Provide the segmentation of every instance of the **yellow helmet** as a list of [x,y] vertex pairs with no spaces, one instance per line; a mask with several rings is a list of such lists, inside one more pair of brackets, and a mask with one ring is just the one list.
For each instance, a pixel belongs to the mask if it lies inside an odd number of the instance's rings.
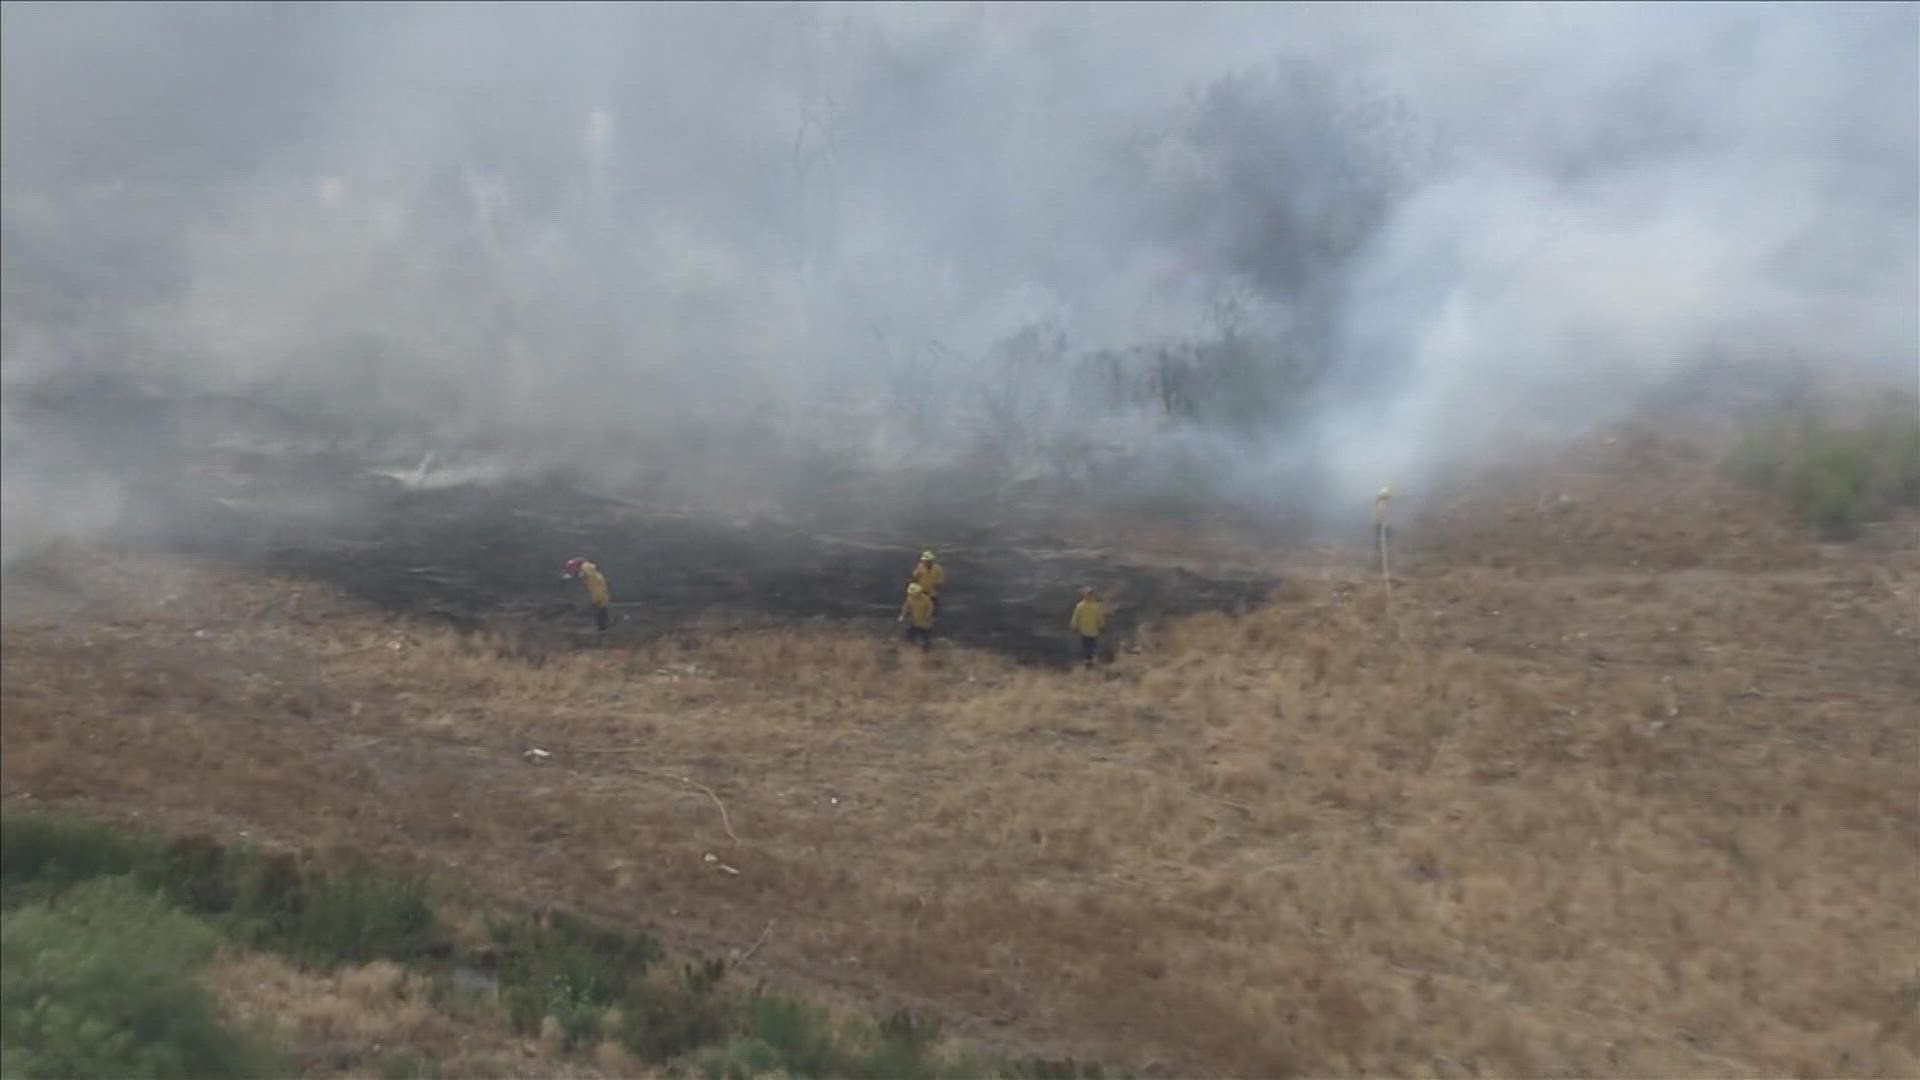
[[932,562],[936,561],[935,553],[931,550],[925,550],[920,557],[922,562]]
[[1392,493],[1390,486],[1383,485],[1379,490],[1378,497],[1383,498],[1389,498]]
[[909,583],[907,590],[909,595],[917,595],[923,591],[922,587],[917,583]]

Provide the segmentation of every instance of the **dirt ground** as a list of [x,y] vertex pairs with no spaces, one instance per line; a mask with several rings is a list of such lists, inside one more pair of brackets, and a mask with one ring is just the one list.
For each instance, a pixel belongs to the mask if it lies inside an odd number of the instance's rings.
[[[1709,448],[1624,428],[1512,473],[1480,476],[1401,523],[1391,597],[1364,552],[1261,552],[1242,535],[1115,539],[1104,554],[979,537],[841,539],[632,516],[631,507],[557,510],[520,493],[505,517],[446,498],[399,503],[365,532],[187,554],[99,548],[56,551],[5,580],[0,793],[8,802],[79,803],[116,817],[300,847],[346,847],[433,869],[505,902],[567,905],[720,954],[763,938],[757,972],[844,1002],[931,1010],[957,1032],[1017,1052],[1090,1059],[1155,1075],[1698,1076],[1920,1075],[1920,521],[1895,522],[1846,548],[1809,543],[1765,501],[1719,480]],[[956,581],[950,645],[924,658],[893,642],[889,594],[925,542],[943,547]],[[1127,646],[1094,673],[1021,663],[1060,651],[1072,584],[1097,571],[1121,587]],[[613,643],[578,646],[557,564],[583,545],[648,615]]]

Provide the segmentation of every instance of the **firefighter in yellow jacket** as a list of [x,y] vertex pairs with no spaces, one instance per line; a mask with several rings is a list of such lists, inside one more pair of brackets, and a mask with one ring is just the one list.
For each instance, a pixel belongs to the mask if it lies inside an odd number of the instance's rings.
[[912,582],[920,586],[927,595],[936,611],[939,604],[940,593],[946,577],[944,569],[938,564],[934,551],[928,550],[923,552],[911,575]]
[[931,597],[918,582],[908,584],[906,598],[897,621],[907,622],[906,639],[911,643],[919,643],[924,650],[930,650],[934,620],[934,605]]
[[1080,636],[1083,661],[1089,669],[1094,665],[1098,650],[1100,636],[1104,628],[1106,615],[1103,605],[1094,589],[1090,586],[1082,588],[1080,600],[1073,609],[1070,619],[1070,628]]
[[605,578],[594,563],[576,556],[565,563],[564,576],[570,579],[578,579],[583,582],[594,611],[596,625],[599,631],[604,632],[610,628],[610,592]]

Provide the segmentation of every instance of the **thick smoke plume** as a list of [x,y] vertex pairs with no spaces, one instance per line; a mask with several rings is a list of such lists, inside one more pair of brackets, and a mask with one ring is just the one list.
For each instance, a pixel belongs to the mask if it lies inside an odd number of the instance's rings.
[[[6,555],[112,524],[170,450],[261,430],[347,442],[424,484],[558,471],[595,484],[699,490],[714,498],[807,500],[834,475],[895,477],[919,499],[994,499],[1019,490],[1093,499],[1181,496],[1278,513],[1340,516],[1385,480],[1407,485],[1519,435],[1602,422],[1703,357],[1793,357],[1880,366],[1910,381],[1920,357],[1916,230],[1920,230],[1920,18],[1914,5],[1255,5],[7,5],[4,9],[3,233]],[[41,407],[49,393],[65,402],[105,393],[248,402],[258,413],[202,411],[145,440],[116,429],[109,410]]]

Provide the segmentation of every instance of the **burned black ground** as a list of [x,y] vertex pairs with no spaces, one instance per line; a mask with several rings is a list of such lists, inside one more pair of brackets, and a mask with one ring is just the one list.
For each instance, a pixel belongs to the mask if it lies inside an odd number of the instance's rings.
[[[146,393],[90,394],[70,399],[85,404],[87,427],[112,434],[86,447],[90,464],[123,477],[129,493],[121,523],[131,539],[326,583],[393,610],[440,617],[467,628],[510,628],[534,649],[591,642],[591,617],[580,588],[559,571],[576,554],[597,561],[610,580],[622,619],[610,639],[634,641],[681,632],[697,624],[839,623],[891,637],[909,574],[922,548],[936,549],[949,574],[937,635],[1034,663],[1070,663],[1077,647],[1065,625],[1081,585],[1094,584],[1111,600],[1109,652],[1147,621],[1207,610],[1239,610],[1264,596],[1273,582],[1252,574],[1209,576],[1097,554],[1110,538],[1078,537],[1071,544],[1050,532],[1044,514],[994,507],[990,512],[888,513],[889,494],[877,489],[863,502],[855,485],[809,507],[743,519],[684,512],[668,497],[613,499],[555,477],[421,487],[396,478],[395,455],[370,453],[367,443],[315,428],[313,421],[218,400],[180,401]],[[76,407],[67,400],[34,403],[57,414]]]
[[1081,583],[1095,584],[1115,600],[1109,644],[1121,642],[1143,621],[1209,609],[1237,609],[1264,596],[1270,583],[1255,578],[1208,579],[1184,570],[1135,565],[1031,546],[1016,536],[821,536],[775,520],[725,524],[628,505],[564,489],[518,484],[436,491],[372,493],[325,531],[279,532],[251,549],[251,557],[275,571],[313,577],[384,606],[440,616],[466,626],[511,624],[526,638],[555,642],[591,625],[580,587],[560,575],[561,564],[574,554],[594,559],[608,576],[622,620],[613,638],[641,639],[674,633],[700,622],[764,623],[837,622],[891,635],[908,575],[922,547],[935,547],[948,571],[938,630],[940,637],[1034,662],[1066,663],[1074,647],[1065,625]]

